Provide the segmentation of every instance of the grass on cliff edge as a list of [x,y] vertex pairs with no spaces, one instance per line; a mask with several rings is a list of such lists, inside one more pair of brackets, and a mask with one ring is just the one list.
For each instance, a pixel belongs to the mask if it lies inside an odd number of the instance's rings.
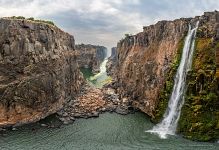
[[22,16],[13,16],[8,18],[15,19],[19,19],[24,20],[24,19],[35,22],[47,24],[54,26],[55,26],[54,22],[46,20],[42,20],[34,19],[33,17],[27,18],[26,18]]

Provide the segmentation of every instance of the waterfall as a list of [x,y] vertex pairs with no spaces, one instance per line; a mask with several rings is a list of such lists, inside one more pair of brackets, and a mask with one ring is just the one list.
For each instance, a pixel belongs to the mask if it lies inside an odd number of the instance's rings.
[[188,70],[191,69],[193,56],[195,41],[196,32],[198,27],[198,23],[197,21],[195,28],[191,29],[191,27],[189,24],[189,30],[185,40],[180,64],[177,71],[174,81],[174,85],[172,93],[168,104],[168,108],[166,110],[165,114],[164,114],[162,122],[154,126],[152,130],[146,131],[148,132],[157,134],[163,139],[167,138],[167,135],[174,135],[176,131],[177,125],[180,116],[182,105],[183,107],[184,99],[184,95],[186,87],[186,78]]

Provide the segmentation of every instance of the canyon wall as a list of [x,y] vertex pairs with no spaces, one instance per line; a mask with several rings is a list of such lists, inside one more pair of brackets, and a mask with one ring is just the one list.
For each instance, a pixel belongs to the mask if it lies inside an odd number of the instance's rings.
[[188,138],[196,140],[206,141],[219,139],[219,86],[218,77],[216,74],[216,70],[218,70],[218,66],[217,66],[215,61],[219,59],[217,55],[219,48],[219,12],[215,11],[216,12],[208,12],[204,13],[204,15],[199,17],[200,23],[197,33],[195,49],[192,68],[189,72],[189,74],[187,77],[187,91],[185,94],[185,102],[182,109],[180,120],[179,119],[178,131]]
[[120,97],[127,98],[130,105],[144,112],[153,118],[153,120],[157,122],[161,120],[167,106],[168,102],[173,87],[174,77],[180,62],[181,54],[184,44],[184,40],[190,24],[194,26],[199,19],[199,28],[197,32],[197,35],[193,66],[188,77],[188,89],[185,98],[185,105],[183,106],[178,128],[178,131],[188,138],[205,141],[219,138],[219,112],[218,89],[218,84],[216,74],[216,51],[218,51],[219,43],[219,12],[215,11],[216,12],[207,12],[202,16],[198,16],[194,18],[183,18],[172,21],[160,21],[154,25],[144,27],[142,32],[135,35],[128,35],[117,44],[117,60],[114,66],[115,68],[113,75],[114,81],[112,85],[120,95]]
[[64,32],[55,26],[50,24],[18,19],[2,18],[0,21],[0,126],[4,126],[19,125],[37,121],[59,110],[67,100],[71,99],[79,90],[81,85],[84,81],[78,68],[76,57],[74,37]]
[[172,63],[173,63],[178,51],[178,47],[180,43],[183,39],[187,33],[188,29],[188,25],[191,19],[180,19],[172,21],[161,21],[154,25],[149,26],[144,28],[143,32],[137,34],[132,36],[127,36],[117,44],[117,57],[118,59],[115,65],[116,68],[113,76],[116,80],[114,85],[117,89],[117,92],[121,94],[121,97],[128,97],[132,105],[140,109],[144,112],[151,116],[153,116],[156,107],[158,103],[159,94],[164,85],[165,81],[165,76],[168,72]]
[[80,45],[76,45],[77,56],[79,67],[90,68],[91,68],[93,73],[98,73],[100,68],[100,64],[102,63],[106,56],[107,51],[106,47],[102,46],[99,46],[87,44],[78,44]]
[[106,67],[107,75],[112,76],[115,71],[115,67],[117,60],[117,52],[116,47],[112,47],[114,48],[111,48],[111,55],[108,59],[108,61],[106,65]]

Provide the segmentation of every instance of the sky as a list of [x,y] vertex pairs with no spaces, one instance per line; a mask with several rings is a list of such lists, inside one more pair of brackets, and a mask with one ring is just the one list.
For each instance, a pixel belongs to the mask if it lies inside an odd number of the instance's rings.
[[210,11],[219,10],[219,0],[0,0],[0,17],[17,16],[33,17],[39,19],[52,20],[58,27],[74,36],[76,43],[81,43],[98,45],[102,45],[108,48],[116,46],[118,41],[123,38],[125,34],[136,34],[142,31],[143,27],[155,23],[160,20],[172,20],[178,18],[200,16],[206,11]]

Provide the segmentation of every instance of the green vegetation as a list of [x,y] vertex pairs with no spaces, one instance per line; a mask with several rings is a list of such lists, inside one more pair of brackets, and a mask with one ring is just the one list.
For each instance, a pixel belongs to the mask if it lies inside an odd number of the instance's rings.
[[29,20],[34,21],[34,18],[32,17],[26,19]]
[[217,90],[218,83],[215,75],[216,71],[216,67],[215,50],[219,48],[219,42],[213,42],[211,38],[199,38],[199,36],[196,40],[196,47],[193,60],[193,64],[192,69],[189,73],[187,80],[188,86],[185,99],[185,103],[183,107],[179,122],[178,131],[183,134],[187,138],[195,140],[206,141],[213,140],[219,138],[219,103],[218,99]]
[[157,123],[157,122],[161,121],[162,118],[168,105],[169,97],[170,99],[171,94],[174,84],[174,78],[177,71],[178,67],[179,66],[182,53],[184,42],[184,37],[178,44],[178,48],[176,57],[171,66],[169,71],[166,75],[165,79],[166,79],[164,86],[159,96],[159,102],[156,109],[155,113],[155,117],[152,120],[152,121]]
[[26,18],[22,16],[13,16],[9,18],[16,19],[20,19],[24,20],[25,19],[31,21],[42,23],[48,24],[54,26],[55,26],[54,22],[46,20],[39,20],[32,18],[34,17]]
[[16,18],[16,16],[12,16],[11,18],[16,19],[25,19],[25,17],[21,16],[17,16]]
[[125,38],[127,38],[133,35],[131,34],[125,34]]
[[[180,118],[178,127],[178,131],[185,137],[194,140],[207,141],[217,139],[219,138],[219,113],[218,88],[218,80],[216,77],[216,64],[215,53],[216,49],[219,49],[219,41],[214,41],[210,38],[204,38],[198,37],[196,40],[195,50],[194,54],[192,70],[188,72],[187,81],[187,91],[185,97],[185,102],[183,106]],[[184,42],[181,40],[180,44],[179,42],[178,54],[167,75],[164,87],[161,92],[159,99],[159,103],[156,109],[155,115],[154,122],[158,122],[162,117],[168,105],[168,101],[173,87],[175,74],[179,65]],[[202,35],[200,30],[198,35]]]

